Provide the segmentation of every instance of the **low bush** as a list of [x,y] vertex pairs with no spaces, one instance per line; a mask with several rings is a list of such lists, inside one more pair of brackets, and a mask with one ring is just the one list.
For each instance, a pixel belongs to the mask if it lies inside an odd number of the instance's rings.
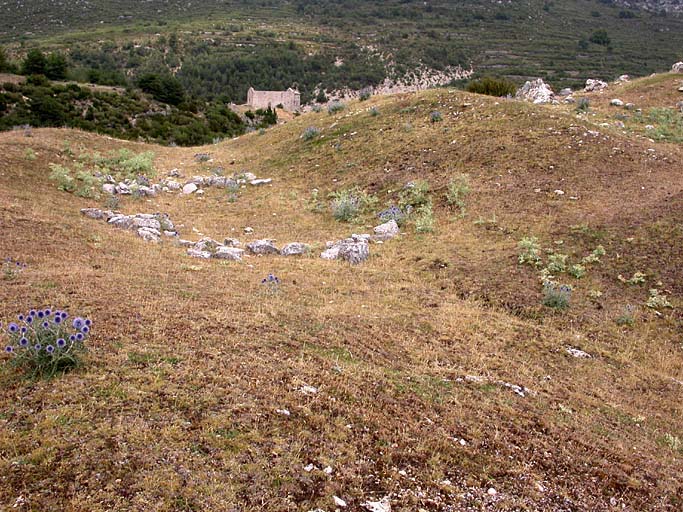
[[332,101],[328,106],[328,113],[332,115],[342,111],[346,108],[345,104],[339,101]]
[[562,310],[567,309],[570,305],[572,289],[569,285],[559,285],[554,283],[546,282],[543,289],[543,296],[542,303],[547,307]]
[[488,77],[489,76],[479,79],[473,80],[468,83],[466,88],[468,92],[500,97],[513,96],[515,95],[517,89],[515,84],[509,80],[504,78]]
[[451,206],[459,208],[461,216],[464,216],[466,211],[465,204],[465,198],[470,192],[469,176],[465,174],[459,174],[450,180],[446,197],[447,203]]
[[304,130],[304,131],[301,137],[304,141],[308,141],[312,140],[316,138],[320,135],[320,131],[318,128],[314,127],[309,127]]
[[364,191],[356,188],[334,192],[329,196],[332,200],[331,205],[332,213],[335,219],[342,222],[349,222],[357,219],[359,215],[373,207],[377,201],[375,196],[368,194]]
[[69,314],[64,311],[53,311],[49,309],[33,310],[25,314],[18,315],[17,322],[10,322],[5,331],[1,331],[9,339],[4,352],[10,356],[9,364],[29,378],[50,378],[69,371],[81,365],[82,355],[86,349],[84,342],[92,328],[92,321],[77,316],[69,323]]

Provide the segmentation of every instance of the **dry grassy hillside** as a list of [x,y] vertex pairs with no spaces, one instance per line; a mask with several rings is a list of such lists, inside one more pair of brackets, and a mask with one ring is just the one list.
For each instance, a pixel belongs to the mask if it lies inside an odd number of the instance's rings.
[[[680,146],[626,134],[562,107],[538,107],[445,89],[352,103],[341,114],[309,113],[278,127],[201,149],[151,147],[68,130],[0,133],[0,256],[26,261],[27,269],[13,279],[0,281],[0,317],[6,322],[32,307],[65,308],[95,321],[85,366],[53,380],[25,381],[3,365],[0,382],[0,505],[21,510],[296,511],[335,510],[334,495],[347,502],[346,510],[373,510],[361,504],[389,497],[392,511],[437,510],[681,510],[683,464],[683,316],[683,156]],[[176,167],[184,176],[203,175],[220,165],[229,173],[245,170],[274,179],[271,185],[242,189],[236,202],[229,202],[224,189],[208,188],[203,196],[164,193],[149,199],[122,198],[119,209],[127,213],[168,212],[185,239],[236,237],[245,243],[258,238],[306,242],[314,246],[311,257],[245,256],[243,263],[193,259],[171,242],[155,244],[81,215],[79,209],[104,203],[59,191],[49,177],[48,163],[71,165],[78,154],[124,148],[153,152],[159,177]],[[356,266],[317,257],[325,242],[365,231],[380,223],[371,211],[356,224],[337,222],[328,211],[311,208],[313,188],[327,205],[326,194],[357,185],[378,197],[377,211],[396,201],[406,182],[428,180],[436,219],[433,233],[417,233],[410,221],[396,239],[372,246],[369,260]],[[563,273],[560,280],[573,286],[570,307],[562,312],[543,305],[538,269],[518,264],[519,240],[535,235],[541,245],[578,262],[601,244],[606,252],[579,280]],[[445,200],[450,178],[466,172],[471,188],[464,217]],[[674,308],[645,307],[651,287],[666,295]],[[271,272],[283,281],[278,291],[269,294],[260,283]],[[307,142],[300,137],[309,125],[321,129],[321,135]],[[645,274],[644,283],[624,284],[636,271]],[[579,348],[593,357],[575,358],[566,349]],[[631,322],[615,322],[630,304]],[[210,153],[211,162],[196,162],[197,152]],[[431,122],[435,110],[444,120]]]

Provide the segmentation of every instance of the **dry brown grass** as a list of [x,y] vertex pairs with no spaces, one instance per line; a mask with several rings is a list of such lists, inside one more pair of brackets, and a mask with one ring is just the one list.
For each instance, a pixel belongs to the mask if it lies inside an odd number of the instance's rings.
[[[0,255],[26,260],[30,267],[16,281],[0,281],[0,317],[6,319],[32,306],[64,307],[93,317],[96,327],[86,367],[51,381],[27,382],[6,371],[0,376],[0,503],[9,509],[22,495],[32,510],[333,510],[332,495],[342,496],[355,511],[363,500],[392,494],[393,510],[609,510],[614,499],[628,510],[675,510],[681,507],[681,455],[663,442],[665,434],[683,437],[681,397],[683,374],[680,332],[683,198],[679,147],[658,145],[656,161],[646,151],[648,143],[614,134],[586,137],[590,125],[563,111],[447,91],[373,99],[332,117],[325,113],[302,116],[267,132],[200,149],[154,147],[159,174],[178,167],[186,175],[205,174],[214,166],[275,178],[272,187],[245,189],[236,203],[228,203],[222,191],[209,189],[203,198],[166,195],[147,201],[123,200],[125,213],[168,211],[185,238],[238,236],[245,243],[244,226],[253,226],[257,238],[318,243],[365,230],[376,221],[350,226],[334,222],[329,212],[313,213],[306,206],[312,188],[327,192],[358,184],[390,203],[406,180],[421,178],[432,183],[437,219],[436,233],[417,235],[409,226],[399,240],[373,246],[370,260],[357,268],[313,258],[249,257],[241,264],[191,260],[172,244],[153,245],[80,215],[79,208],[98,204],[58,192],[46,178],[48,162],[69,161],[62,144],[67,139],[75,152],[127,147],[139,151],[149,147],[66,130],[35,130],[31,139],[18,132],[0,135]],[[569,312],[557,314],[541,306],[537,273],[516,263],[517,241],[529,234],[580,258],[601,243],[608,251],[603,263],[578,282]],[[473,190],[465,219],[453,220],[443,198],[450,175],[468,172]],[[642,306],[649,286],[661,279],[677,309],[659,318]],[[618,327],[613,321],[625,303],[641,304],[634,327]],[[271,271],[284,281],[279,294],[264,295],[259,283]],[[629,288],[615,278],[639,270],[649,274],[647,285]],[[536,393],[523,398],[494,383],[499,380],[526,386]],[[309,125],[320,127],[325,138],[306,143],[298,138]],[[590,360],[574,359],[564,352],[571,344],[596,355]],[[199,151],[212,153],[213,164],[197,164],[191,156]],[[594,288],[604,291],[598,306],[586,296]],[[444,122],[429,123],[429,111],[442,111]],[[485,383],[461,381],[467,375],[485,376]],[[302,394],[302,385],[318,387],[317,395]],[[28,146],[38,154],[34,162],[23,157]],[[369,116],[368,106],[377,106],[381,116]]]

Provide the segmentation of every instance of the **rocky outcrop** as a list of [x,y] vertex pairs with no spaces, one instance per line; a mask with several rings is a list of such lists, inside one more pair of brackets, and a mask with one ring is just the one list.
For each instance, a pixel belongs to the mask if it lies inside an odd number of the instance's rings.
[[542,79],[539,78],[532,81],[527,81],[517,92],[515,96],[516,99],[527,101],[537,104],[548,104],[556,102],[555,95],[549,85],[545,83]]
[[285,245],[279,253],[284,256],[289,256],[304,255],[310,253],[310,246],[306,244],[297,242],[293,242]]
[[354,265],[358,264],[368,259],[369,255],[369,243],[370,235],[352,235],[351,237],[340,241],[327,243],[327,249],[321,254],[321,258],[329,260],[342,259]]
[[602,90],[608,87],[607,83],[601,80],[597,79],[588,79],[584,88],[584,92],[593,92]]
[[384,241],[393,238],[399,234],[400,230],[398,225],[394,219],[375,227],[374,232],[373,240],[377,240]]
[[87,217],[97,220],[105,220],[111,225],[118,228],[133,231],[140,237],[147,241],[154,242],[158,242],[164,237],[178,237],[173,223],[168,215],[162,213],[126,215],[116,212],[94,208],[81,209],[81,213]]
[[676,73],[683,73],[683,61],[673,64],[672,67],[671,72]]

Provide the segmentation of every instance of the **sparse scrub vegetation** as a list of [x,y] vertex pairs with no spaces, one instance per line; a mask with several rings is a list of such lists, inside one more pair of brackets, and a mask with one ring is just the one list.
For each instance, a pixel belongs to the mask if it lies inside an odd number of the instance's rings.
[[343,102],[338,101],[334,101],[330,103],[329,102],[327,110],[330,115],[336,114],[344,110],[345,110],[346,106]]
[[466,210],[465,199],[470,192],[471,188],[470,187],[469,176],[465,174],[460,174],[449,180],[448,189],[446,197],[447,203],[451,206],[457,207],[460,212],[460,216],[465,216]]
[[438,111],[432,111],[430,114],[430,121],[433,123],[442,122],[443,118],[442,114]]
[[570,286],[547,282],[544,284],[543,291],[543,298],[542,302],[544,306],[559,310],[564,310],[569,308],[571,299],[572,289]]
[[522,265],[530,265],[534,267],[540,267],[542,264],[541,251],[541,247],[536,237],[524,237],[518,244],[519,253],[518,258],[518,263]]
[[320,131],[318,128],[314,127],[309,127],[304,130],[304,131],[302,135],[302,139],[305,141],[309,141],[314,139],[318,137],[320,135]]
[[346,189],[330,193],[332,214],[335,219],[341,222],[351,222],[357,220],[360,215],[371,209],[377,202],[377,198],[358,188]]

